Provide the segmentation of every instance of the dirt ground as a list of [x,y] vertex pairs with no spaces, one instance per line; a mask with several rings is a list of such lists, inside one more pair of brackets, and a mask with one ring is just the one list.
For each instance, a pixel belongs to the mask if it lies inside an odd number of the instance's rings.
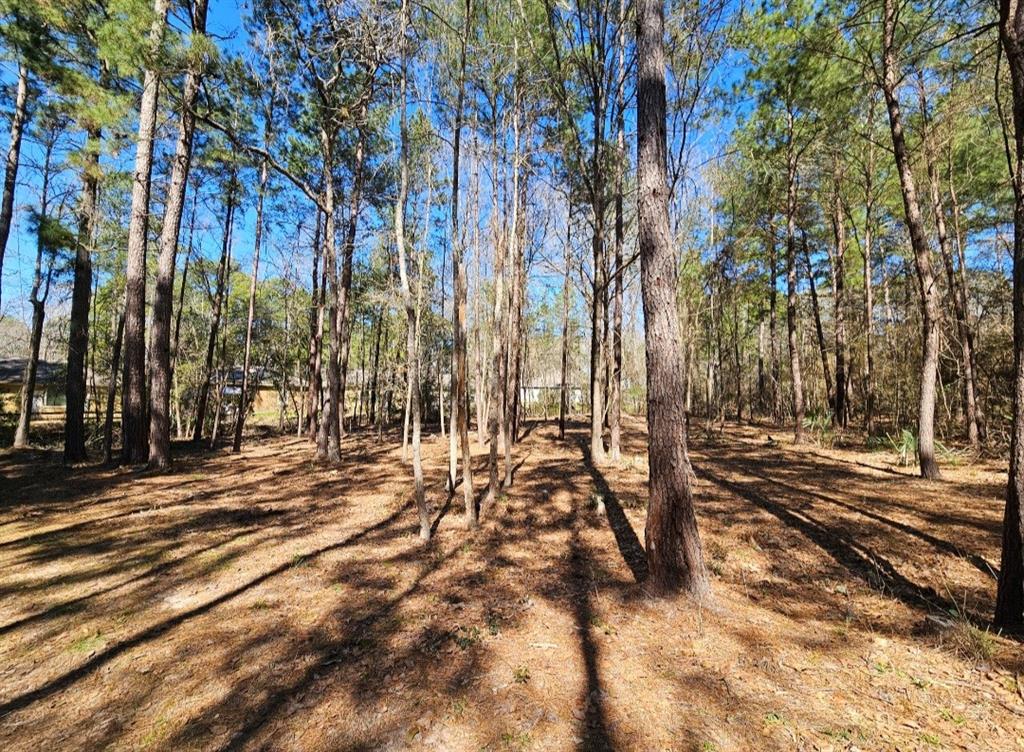
[[[446,445],[436,436],[425,441],[430,499],[438,511],[437,537],[428,548],[418,543],[407,467],[392,435],[385,444],[366,434],[348,437],[338,469],[318,467],[307,442],[285,436],[254,443],[240,453],[179,454],[172,474],[93,468],[66,471],[52,453],[0,453],[0,750],[229,750],[811,750],[1024,749],[1024,647],[986,629],[994,597],[1005,470],[993,462],[946,467],[943,482],[920,481],[886,453],[791,446],[781,430],[730,426],[720,433],[692,432],[698,511],[713,591],[706,602],[649,600],[641,589],[646,464],[642,422],[631,422],[620,467],[595,467],[588,461],[582,425],[560,442],[554,424],[532,424],[515,452],[515,481],[474,535],[461,527],[461,492],[448,506],[442,485]],[[477,490],[485,483],[486,447],[474,445]]]

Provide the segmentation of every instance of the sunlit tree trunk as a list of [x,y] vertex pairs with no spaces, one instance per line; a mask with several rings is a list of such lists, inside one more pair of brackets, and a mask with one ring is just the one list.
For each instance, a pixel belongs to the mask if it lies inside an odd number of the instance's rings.
[[966,298],[961,296],[961,291],[954,268],[945,215],[945,207],[942,197],[929,116],[929,111],[924,81],[919,73],[917,83],[920,108],[924,121],[922,129],[922,143],[925,154],[932,212],[934,217],[939,248],[952,301],[961,353],[961,363],[963,370],[962,389],[964,400],[966,428],[969,442],[974,449],[980,448],[980,439],[974,371],[973,338],[967,319]]
[[148,453],[145,389],[146,371],[145,304],[147,239],[153,150],[157,116],[157,103],[160,78],[156,59],[165,33],[166,21],[170,0],[154,0],[153,22],[148,37],[147,50],[149,58],[146,63],[141,97],[131,198],[131,207],[127,251],[125,326],[123,351],[124,371],[122,395],[122,427],[123,437],[122,460],[123,464],[136,464],[146,461]]
[[406,100],[408,44],[406,40],[406,29],[408,21],[408,0],[403,0],[401,28],[402,60],[399,92],[400,100],[400,155],[399,188],[394,210],[395,230],[402,298],[407,320],[406,335],[406,368],[409,387],[412,436],[414,487],[419,520],[419,536],[422,541],[429,541],[431,534],[431,520],[425,497],[421,450],[421,394],[417,337],[418,327],[418,306],[412,295],[407,268],[405,230],[405,205],[408,189],[408,138]]
[[[157,272],[154,290],[152,321],[150,336],[151,382],[149,406],[149,467],[161,469],[170,467],[170,399],[172,375],[171,366],[171,325],[175,270],[179,236],[192,157],[195,116],[194,110],[200,87],[205,55],[190,54],[183,88],[177,138],[165,203],[165,211],[158,249]],[[208,0],[193,0],[191,9],[193,36],[197,42],[205,33]]]
[[771,388],[771,413],[773,420],[777,422],[781,420],[782,412],[781,374],[777,329],[778,316],[777,311],[777,300],[778,262],[776,229],[774,224],[770,222],[767,239],[769,258],[769,341]]
[[608,424],[609,422],[609,457],[614,462],[621,461],[621,421],[623,286],[624,206],[623,196],[626,165],[624,104],[626,71],[626,0],[619,0],[617,45],[618,49],[616,97],[617,164],[615,194],[614,263],[614,279],[611,324],[611,344]]
[[846,337],[845,310],[845,258],[847,238],[843,204],[841,193],[841,174],[837,158],[834,167],[834,191],[832,213],[833,232],[835,245],[832,257],[835,353],[835,388],[832,419],[834,425],[845,428],[847,424],[848,402],[847,346]]
[[939,328],[938,291],[932,271],[929,245],[926,238],[910,159],[906,144],[901,111],[896,92],[899,75],[894,38],[898,13],[895,0],[885,0],[884,7],[882,57],[883,76],[881,86],[886,103],[896,164],[899,175],[906,220],[914,256],[922,318],[922,362],[919,397],[918,430],[918,453],[922,478],[939,479],[940,473],[935,457],[934,436],[934,419],[939,348]]
[[[468,429],[468,416],[469,408],[467,387],[466,326],[466,272],[464,266],[464,251],[459,218],[460,148],[464,114],[468,36],[472,27],[473,0],[465,0],[464,13],[464,26],[461,44],[459,81],[454,122],[451,203],[451,233],[453,268],[453,367],[451,408],[454,417],[453,434],[457,428],[463,471],[463,487],[466,525],[471,528],[477,526],[477,512],[473,489],[472,462]],[[454,485],[454,474],[451,479]]]
[[[346,412],[346,399],[351,333],[350,317],[349,313],[352,282],[354,250],[363,191],[366,144],[366,129],[360,126],[356,149],[352,191],[350,195],[349,213],[343,249],[342,277],[339,292],[338,317],[338,327],[341,339],[341,348],[339,356],[340,386],[338,406],[339,436],[344,434],[344,420]],[[361,125],[366,119],[367,108],[364,103],[358,114],[358,120]]]
[[637,0],[637,142],[638,227],[647,363],[647,417],[649,429],[648,450],[650,485],[646,531],[646,546],[651,584],[656,591],[682,592],[699,596],[707,590],[707,579],[692,500],[689,459],[687,453],[682,347],[677,298],[677,272],[668,215],[668,188],[666,158],[666,113],[663,0]]
[[324,263],[328,273],[329,287],[329,304],[326,311],[328,321],[329,339],[326,368],[328,388],[317,438],[316,459],[334,464],[340,462],[340,426],[339,422],[341,389],[340,365],[341,335],[339,328],[341,297],[336,258],[336,232],[334,175],[332,169],[334,162],[334,134],[321,128],[320,135],[323,170],[322,209],[324,216]]
[[572,250],[571,246],[572,236],[572,205],[570,200],[567,205],[566,234],[564,256],[564,271],[562,297],[561,363],[560,380],[559,438],[564,440],[567,414],[569,409],[568,372],[569,356],[569,328],[570,318],[571,270]]
[[313,244],[313,259],[311,285],[311,302],[309,316],[309,341],[307,367],[309,380],[306,401],[306,433],[311,441],[316,439],[318,411],[322,388],[321,369],[320,365],[323,324],[324,298],[326,283],[326,266],[320,271],[320,260],[323,253],[321,241],[321,212],[317,208]]
[[[874,229],[873,220],[874,201],[875,142],[868,138],[868,153],[863,173],[864,183],[865,213],[862,252],[863,259],[865,338],[865,355],[863,376],[865,396],[865,410],[864,423],[866,433],[870,436],[874,431],[875,408],[873,330],[874,325],[873,298],[873,274],[872,261]],[[870,137],[874,124],[875,100],[872,96],[869,107],[867,128]]]

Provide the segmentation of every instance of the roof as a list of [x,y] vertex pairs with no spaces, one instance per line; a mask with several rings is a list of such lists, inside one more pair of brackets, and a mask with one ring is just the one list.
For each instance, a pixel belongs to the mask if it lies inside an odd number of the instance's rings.
[[[24,358],[14,358],[12,359],[0,359],[0,384],[18,384],[22,383],[28,359]],[[60,383],[65,379],[66,371],[66,365],[62,362],[52,362],[40,360],[37,367],[37,384]]]

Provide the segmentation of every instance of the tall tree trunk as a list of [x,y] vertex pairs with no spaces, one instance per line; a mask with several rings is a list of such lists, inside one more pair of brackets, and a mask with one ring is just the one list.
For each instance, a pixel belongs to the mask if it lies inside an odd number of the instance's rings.
[[637,139],[638,226],[647,364],[647,415],[649,430],[648,453],[650,475],[646,543],[650,579],[655,590],[702,595],[707,589],[707,579],[693,505],[687,449],[682,347],[677,299],[677,272],[668,215],[668,189],[666,155],[666,113],[663,0],[639,0],[637,7]]
[[190,261],[194,248],[194,236],[196,220],[196,211],[198,199],[197,186],[193,196],[192,210],[190,215],[189,238],[183,269],[175,318],[175,322],[171,344],[171,366],[175,403],[175,410],[176,436],[180,441],[185,435],[181,411],[181,398],[176,367],[179,351],[181,325]]
[[412,434],[414,489],[419,521],[419,536],[422,541],[428,541],[431,536],[431,520],[425,497],[421,450],[421,396],[417,337],[418,323],[417,304],[413,297],[408,277],[404,226],[406,201],[408,189],[408,137],[406,100],[408,43],[406,38],[408,19],[408,0],[402,0],[401,36],[402,52],[400,88],[400,169],[398,196],[395,203],[395,230],[402,298],[407,318],[406,337],[407,376],[409,387]]
[[476,128],[474,128],[473,145],[473,176],[472,187],[474,260],[476,265],[474,304],[474,334],[475,406],[477,443],[482,446],[485,442],[487,400],[485,395],[486,381],[483,349],[481,304],[482,292],[482,258],[480,236],[480,174],[478,137]]
[[917,82],[920,107],[924,122],[922,130],[922,142],[925,154],[931,203],[940,252],[952,300],[962,358],[963,377],[962,384],[968,440],[974,449],[980,449],[980,438],[973,366],[973,338],[967,319],[966,298],[961,296],[952,256],[945,219],[945,207],[942,198],[934,146],[932,139],[929,111],[924,80],[919,72]]
[[782,412],[781,371],[777,332],[777,302],[778,258],[776,240],[776,232],[774,224],[769,221],[769,227],[767,240],[769,253],[769,270],[770,274],[769,289],[769,340],[771,387],[771,413],[773,420],[777,422],[781,420]]
[[[182,95],[179,126],[159,245],[150,340],[151,383],[149,410],[149,468],[163,469],[170,466],[170,395],[172,378],[170,349],[172,306],[177,249],[192,156],[195,121],[194,107],[198,96],[204,64],[205,55],[196,55],[194,49],[189,57]],[[193,25],[193,45],[203,44],[199,39],[205,36],[207,0],[193,0],[191,10]]]
[[803,439],[803,424],[805,407],[797,326],[797,288],[795,218],[797,207],[797,155],[794,140],[794,118],[791,108],[787,113],[788,136],[787,141],[787,192],[786,215],[787,271],[787,327],[793,395],[794,431],[794,441],[799,444]]
[[146,461],[148,455],[145,390],[146,370],[145,309],[147,241],[149,218],[149,205],[153,149],[156,126],[158,94],[160,79],[156,58],[164,36],[170,0],[154,0],[154,14],[147,45],[148,53],[141,98],[131,198],[131,207],[127,250],[125,326],[123,350],[124,370],[122,397],[122,464],[138,464]]
[[939,328],[938,291],[931,268],[931,251],[926,237],[904,133],[900,107],[896,92],[899,75],[894,38],[898,14],[895,0],[885,0],[884,7],[882,57],[883,69],[882,90],[885,97],[896,164],[899,175],[906,220],[914,254],[922,318],[922,364],[919,397],[918,432],[918,450],[921,477],[937,480],[940,476],[934,448],[934,419],[939,348]]
[[617,464],[621,459],[621,410],[622,360],[623,286],[624,209],[623,203],[624,175],[626,167],[624,102],[626,71],[626,0],[619,0],[617,45],[618,49],[616,99],[617,162],[615,194],[614,261],[614,281],[611,335],[611,380],[609,386],[609,410],[608,417],[610,438],[609,445],[610,459]]
[[[869,136],[868,141],[868,156],[864,171],[865,205],[865,214],[862,253],[863,258],[865,335],[865,355],[863,376],[865,396],[865,412],[864,421],[866,433],[870,436],[874,429],[875,407],[874,376],[873,333],[874,322],[872,276],[872,259],[874,192],[873,187],[875,163],[875,142]],[[874,124],[875,100],[873,96],[869,104],[868,120],[868,131],[870,136]]]
[[20,152],[22,137],[27,119],[28,79],[28,69],[22,62],[18,67],[18,75],[8,151],[6,156],[2,199],[0,197],[0,274],[2,274],[4,256],[13,219],[14,198],[20,161]]
[[[602,168],[599,164],[599,148],[595,145],[595,156],[592,167],[595,184],[592,206],[594,214],[594,225],[592,243],[593,274],[591,324],[591,415],[590,450],[592,462],[603,463],[607,458],[603,438],[604,406],[606,386],[605,381],[606,372],[605,343],[602,331],[605,317],[605,303],[608,290],[604,273],[605,269],[605,213]],[[600,128],[595,117],[595,137]]]
[[[491,352],[490,405],[488,418],[489,452],[488,462],[489,476],[488,491],[482,506],[489,510],[496,499],[499,491],[498,461],[499,443],[499,434],[504,436],[503,447],[505,451],[506,479],[510,474],[510,462],[511,444],[508,438],[504,400],[507,383],[503,375],[505,361],[504,342],[505,336],[504,307],[507,297],[505,286],[505,255],[506,245],[499,233],[497,220],[498,206],[498,192],[497,181],[492,181],[492,212],[494,257],[493,262],[493,289],[494,295]],[[517,80],[513,92],[513,191],[518,190],[520,146],[520,91]],[[512,217],[513,230],[509,237],[515,237],[515,229],[518,223],[518,203],[513,206]],[[518,42],[513,42],[518,52]]]
[[572,235],[572,206],[570,197],[567,207],[566,236],[564,258],[564,271],[562,297],[561,367],[560,378],[559,438],[564,439],[567,414],[569,410],[568,378],[570,305],[571,283],[570,279],[572,251],[571,247]]
[[[351,327],[349,323],[350,298],[352,282],[354,249],[359,217],[364,179],[366,132],[365,127],[360,127],[355,159],[353,186],[350,196],[349,213],[343,249],[344,255],[338,309],[338,327],[341,339],[341,348],[339,356],[340,382],[338,412],[340,437],[344,432],[344,419],[346,412],[346,399],[348,370],[351,338]],[[364,104],[359,111],[358,120],[361,124],[365,122],[368,107]]]
[[321,128],[320,135],[323,164],[323,180],[322,209],[325,218],[324,235],[324,263],[328,271],[330,294],[330,303],[327,310],[329,337],[327,365],[328,391],[317,439],[316,459],[334,464],[340,462],[340,422],[341,377],[340,373],[341,333],[339,329],[340,315],[342,304],[336,260],[335,190],[333,172],[335,134]]
[[229,181],[225,202],[225,219],[220,259],[216,281],[216,288],[203,372],[196,409],[196,419],[193,429],[192,441],[197,444],[202,440],[209,397],[210,382],[212,377],[216,344],[221,319],[224,296],[229,268],[230,247],[232,239],[237,185],[236,176],[232,173],[229,177]]
[[1024,5],[1016,0],[1000,0],[1000,31],[1001,43],[1009,65],[1012,85],[1015,158],[1013,162],[1014,215],[1013,272],[1013,332],[1014,354],[1013,411],[1007,492],[1003,523],[1002,545],[995,614],[995,623],[1002,627],[1019,629],[1024,623],[1024,518],[1021,511],[1024,498]]
[[464,247],[459,220],[460,146],[464,115],[468,37],[472,29],[473,0],[465,0],[464,13],[464,27],[461,42],[459,83],[454,120],[451,204],[451,234],[453,265],[453,347],[452,411],[456,419],[463,470],[463,488],[465,508],[465,523],[470,529],[477,525],[478,516],[475,502],[472,473],[472,460],[468,432],[468,416],[469,408],[467,387],[466,326],[466,272],[464,266]]
[[[529,175],[528,170],[521,167],[517,190],[513,194],[518,206],[512,260],[513,264],[511,314],[509,332],[511,347],[509,356],[510,360],[511,376],[509,380],[510,392],[510,410],[507,416],[509,428],[508,435],[512,444],[517,443],[520,435],[521,403],[524,351],[525,345],[523,320],[526,290],[525,248],[526,244],[525,222],[527,204],[526,199]],[[506,485],[512,485],[511,458],[509,453],[506,471]]]
[[[261,167],[257,202],[252,274],[250,283],[243,362],[242,380],[233,438],[233,452],[240,452],[244,423],[251,401],[249,393],[249,372],[251,360],[252,334],[255,310],[261,246],[263,239],[263,217],[264,201],[268,176],[268,168],[265,160]],[[253,395],[260,389],[257,381]]]
[[321,211],[317,209],[314,237],[311,302],[309,320],[309,350],[307,366],[309,375],[309,381],[306,405],[306,432],[311,441],[316,439],[318,411],[322,385],[321,370],[320,366],[323,324],[324,300],[326,284],[320,283],[321,275],[325,283],[327,271],[325,264],[322,273],[319,269],[319,264],[323,251],[321,241]]
[[82,174],[82,192],[79,213],[68,343],[66,386],[65,431],[63,460],[68,464],[86,460],[85,429],[84,422],[87,397],[86,390],[86,358],[89,342],[90,297],[92,290],[92,250],[98,226],[98,205],[100,172],[99,159],[101,132],[98,126],[89,126],[83,150],[85,157]]
[[835,334],[835,389],[832,424],[845,428],[847,424],[848,400],[847,349],[845,318],[845,274],[846,230],[841,191],[841,172],[837,158],[835,158],[834,169],[835,192],[833,207],[833,229],[835,248],[832,261],[833,279],[833,295]]

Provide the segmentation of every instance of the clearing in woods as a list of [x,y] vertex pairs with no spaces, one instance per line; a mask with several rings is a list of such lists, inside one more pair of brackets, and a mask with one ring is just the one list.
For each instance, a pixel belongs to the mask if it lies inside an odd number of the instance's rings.
[[[0,459],[0,747],[7,750],[108,749],[438,750],[595,749],[1024,749],[1024,658],[1020,646],[984,629],[994,598],[1005,472],[1002,462],[950,467],[942,483],[919,480],[883,452],[789,445],[786,431],[747,426],[692,432],[696,503],[714,590],[706,603],[649,601],[641,591],[646,458],[642,423],[631,421],[621,468],[594,467],[586,458],[587,430],[575,425],[563,443],[552,424],[530,424],[518,450],[515,482],[472,536],[460,524],[461,494],[445,505],[445,444],[434,436],[423,446],[438,536],[427,548],[418,542],[407,467],[395,442],[360,433],[345,440],[343,464],[330,471],[314,464],[311,445],[295,438],[268,438],[241,453],[180,454],[171,475],[108,469],[62,470],[57,456],[4,452]],[[485,477],[485,447],[473,445],[478,479]]]

